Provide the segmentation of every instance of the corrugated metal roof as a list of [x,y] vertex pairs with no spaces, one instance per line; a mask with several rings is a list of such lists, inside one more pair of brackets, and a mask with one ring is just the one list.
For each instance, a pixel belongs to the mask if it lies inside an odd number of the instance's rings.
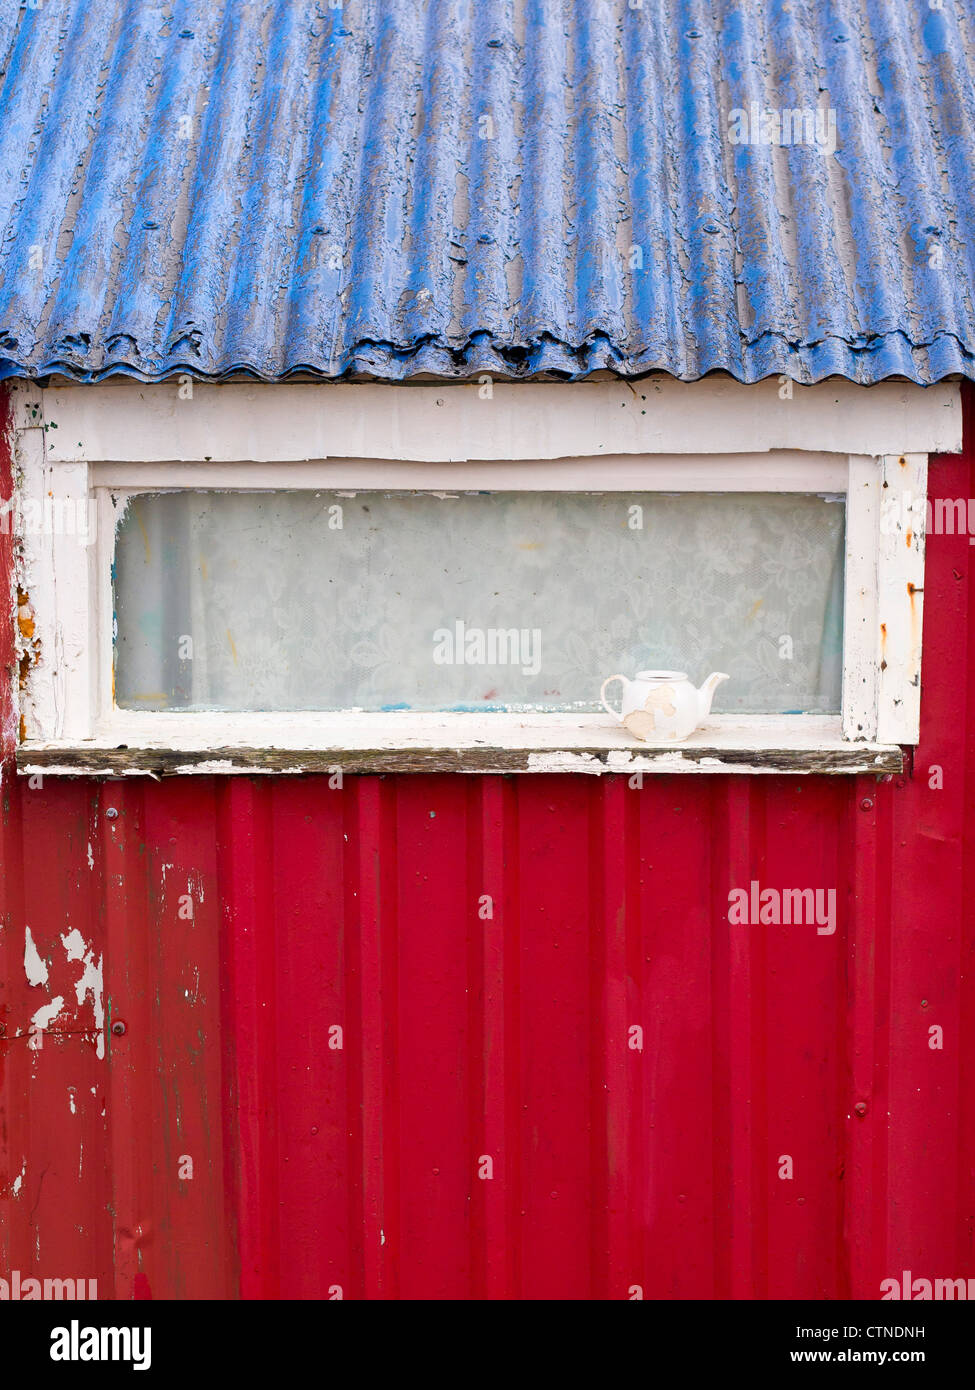
[[[725,0],[344,0],[98,0],[6,0],[0,11],[0,372],[98,377],[117,371],[152,380],[181,370],[216,378],[244,369],[271,380],[295,372],[404,377],[665,371],[688,380],[720,368],[745,381],[783,372],[806,382],[837,373],[865,383],[896,374],[927,383],[953,373],[974,374],[975,22],[971,0],[952,0],[941,9],[876,0],[824,0],[817,4]],[[789,146],[734,142],[764,109],[811,113]]]

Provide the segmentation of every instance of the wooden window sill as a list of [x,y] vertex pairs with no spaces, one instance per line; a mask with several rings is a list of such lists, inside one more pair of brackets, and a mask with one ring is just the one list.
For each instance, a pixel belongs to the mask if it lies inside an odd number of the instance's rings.
[[644,745],[597,714],[342,713],[338,714],[116,714],[109,730],[90,740],[26,741],[16,751],[20,775],[100,776],[281,773],[520,773],[649,774],[694,773],[801,774],[899,774],[903,769],[903,753],[898,745],[851,742],[843,738],[837,716],[716,716],[681,745]]

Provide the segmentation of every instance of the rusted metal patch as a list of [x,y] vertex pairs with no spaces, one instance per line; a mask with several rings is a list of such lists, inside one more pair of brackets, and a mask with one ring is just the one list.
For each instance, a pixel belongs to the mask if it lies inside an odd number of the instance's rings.
[[[37,634],[35,616],[29,594],[18,585],[16,594],[17,610],[18,689],[21,694],[26,691],[32,670],[40,661],[41,647],[40,640]],[[18,724],[19,739],[22,743],[26,737],[25,715],[21,709]]]

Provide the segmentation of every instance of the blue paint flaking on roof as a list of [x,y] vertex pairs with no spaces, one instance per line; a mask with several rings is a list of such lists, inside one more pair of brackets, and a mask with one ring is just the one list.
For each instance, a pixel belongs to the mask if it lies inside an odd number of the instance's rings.
[[[925,383],[974,371],[975,0],[947,0],[942,8],[871,0],[344,0],[44,0],[37,8],[7,0],[0,10],[0,376],[63,373],[87,381],[120,372],[151,381],[184,371],[215,380],[241,371],[272,380],[303,372],[397,380],[428,373],[441,377],[668,373],[687,380],[721,369],[746,382],[782,372],[805,383],[836,374],[867,384],[894,375]],[[835,113],[836,149],[732,142],[733,113],[767,109]]]

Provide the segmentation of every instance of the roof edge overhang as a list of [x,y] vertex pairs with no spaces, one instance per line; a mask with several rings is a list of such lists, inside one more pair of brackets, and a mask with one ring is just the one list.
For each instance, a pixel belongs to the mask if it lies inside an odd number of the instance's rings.
[[127,377],[150,384],[185,377],[204,382],[252,381],[279,382],[306,380],[338,382],[472,382],[483,376],[499,381],[643,380],[658,375],[689,383],[720,374],[743,384],[755,384],[773,377],[808,386],[835,378],[865,386],[896,380],[927,386],[954,379],[975,379],[975,356],[955,334],[943,333],[927,343],[915,343],[900,331],[865,338],[858,344],[834,337],[799,345],[774,332],[743,345],[736,360],[701,361],[694,370],[674,361],[659,361],[648,353],[625,353],[600,334],[576,347],[544,335],[534,343],[500,343],[479,332],[461,346],[431,337],[406,346],[361,339],[337,362],[325,360],[273,364],[245,359],[220,363],[169,357],[153,360],[134,352],[118,358],[107,352],[96,366],[90,350],[82,354],[75,350],[37,360],[29,356],[0,355],[0,379],[61,379],[89,383]]

